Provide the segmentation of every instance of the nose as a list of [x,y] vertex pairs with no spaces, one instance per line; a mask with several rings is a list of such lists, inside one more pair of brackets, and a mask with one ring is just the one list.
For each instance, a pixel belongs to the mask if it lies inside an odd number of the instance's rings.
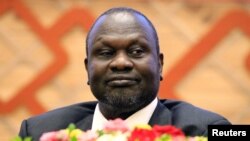
[[118,53],[113,59],[111,63],[110,64],[110,69],[114,72],[128,72],[132,70],[133,68],[133,64],[128,56],[124,53]]

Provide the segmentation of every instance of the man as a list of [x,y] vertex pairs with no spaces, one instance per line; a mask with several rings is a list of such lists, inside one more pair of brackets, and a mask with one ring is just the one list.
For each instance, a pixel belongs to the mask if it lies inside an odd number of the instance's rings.
[[201,135],[207,136],[207,125],[212,124],[231,124],[226,119],[217,114],[200,109],[184,102],[169,100],[158,100],[157,96],[160,80],[162,80],[162,76],[163,56],[160,52],[157,34],[153,25],[144,15],[130,8],[114,8],[107,11],[98,18],[89,32],[86,41],[86,47],[87,57],[85,60],[85,66],[88,73],[88,82],[92,92],[99,102],[92,102],[82,103],[54,110],[32,118],[23,121],[20,133],[22,137],[27,136],[31,136],[37,141],[42,133],[66,128],[71,123],[75,123],[77,127],[83,130],[91,129],[95,130],[100,129],[104,122],[110,119],[121,118],[127,121],[130,127],[140,123],[148,123],[151,125],[165,125],[169,124],[174,125],[182,129],[188,136]]

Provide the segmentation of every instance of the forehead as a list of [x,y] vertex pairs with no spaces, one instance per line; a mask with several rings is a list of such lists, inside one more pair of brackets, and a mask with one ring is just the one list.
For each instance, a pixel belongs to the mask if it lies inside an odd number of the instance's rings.
[[134,34],[139,34],[143,36],[149,40],[152,40],[154,43],[153,30],[152,28],[147,21],[143,16],[126,12],[121,12],[119,13],[114,13],[110,15],[104,15],[98,19],[89,34],[88,45],[90,48],[100,36],[127,36]]

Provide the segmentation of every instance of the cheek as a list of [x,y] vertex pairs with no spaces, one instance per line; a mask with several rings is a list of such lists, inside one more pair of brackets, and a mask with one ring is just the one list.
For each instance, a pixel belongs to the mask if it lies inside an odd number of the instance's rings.
[[145,77],[152,80],[155,77],[159,74],[159,68],[157,63],[155,59],[150,58],[146,60],[142,60],[141,62],[137,62],[137,70]]
[[106,63],[103,62],[93,61],[91,62],[90,63],[90,64],[88,68],[89,75],[90,79],[94,79],[101,78],[102,75],[103,77],[107,69],[107,67]]

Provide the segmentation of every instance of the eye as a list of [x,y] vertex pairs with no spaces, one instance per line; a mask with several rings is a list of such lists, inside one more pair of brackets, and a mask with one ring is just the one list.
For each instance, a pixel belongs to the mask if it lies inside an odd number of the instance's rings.
[[108,58],[114,55],[114,51],[111,49],[100,49],[97,53],[98,56],[104,58]]
[[144,49],[140,47],[135,47],[137,48],[133,48],[129,50],[128,54],[133,57],[142,57],[145,53],[145,49]]

